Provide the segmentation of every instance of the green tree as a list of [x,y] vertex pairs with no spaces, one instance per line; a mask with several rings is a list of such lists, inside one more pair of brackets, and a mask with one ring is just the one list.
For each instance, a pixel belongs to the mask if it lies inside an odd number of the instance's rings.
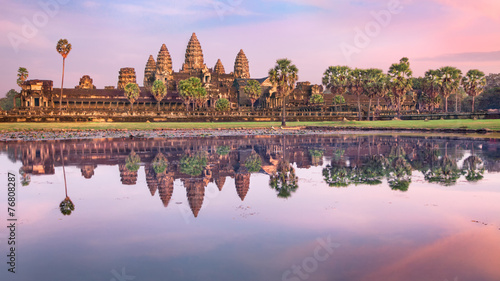
[[244,165],[247,168],[248,172],[252,173],[259,172],[261,168],[262,162],[261,158],[257,153],[253,153],[245,160]]
[[29,73],[27,69],[23,67],[19,67],[17,77],[18,77],[17,82],[17,83],[20,88],[21,86],[27,79],[29,75]]
[[366,71],[366,80],[364,84],[364,91],[366,95],[367,95],[369,99],[368,112],[367,120],[370,120],[370,114],[372,99],[376,97],[381,92],[385,91],[387,88],[387,81],[386,76],[381,69],[377,69],[371,68]]
[[229,101],[227,99],[223,98],[219,99],[218,99],[215,104],[215,107],[217,111],[225,111],[229,110]]
[[441,93],[444,98],[445,102],[445,112],[448,112],[448,97],[452,94],[456,93],[456,92],[460,86],[461,81],[462,77],[462,71],[454,67],[446,66],[439,69],[440,73],[441,80],[440,85],[441,83]]
[[250,100],[252,104],[252,112],[254,109],[254,105],[261,95],[261,86],[259,82],[255,80],[249,80],[247,84],[243,89],[243,92],[247,95]]
[[481,94],[484,90],[485,84],[486,86],[486,81],[485,74],[477,69],[473,69],[468,71],[462,81],[462,84],[465,91],[471,98],[472,96],[472,112],[476,111],[475,110],[475,97]]
[[179,86],[179,93],[183,99],[186,106],[186,110],[189,110],[189,105],[192,100],[193,102],[193,111],[195,103],[199,108],[205,102],[207,95],[206,89],[203,86],[200,79],[196,77],[193,77],[180,81]]
[[298,188],[298,178],[295,173],[295,169],[293,167],[289,162],[284,160],[279,160],[276,172],[271,175],[269,184],[271,188],[277,191],[278,198],[289,198]]
[[197,176],[201,175],[204,169],[207,165],[207,159],[205,153],[200,153],[191,156],[187,155],[186,155],[181,158],[180,165],[180,172],[184,174],[193,176]]
[[159,80],[155,80],[157,81],[154,81],[151,91],[157,102],[157,110],[159,113],[160,109],[160,102],[167,94],[167,88],[163,82]]
[[129,83],[125,86],[124,91],[125,97],[130,101],[132,112],[133,110],[133,105],[138,98],[140,94],[140,90],[138,85],[135,83]]
[[389,82],[389,88],[396,104],[397,108],[397,112],[399,119],[401,116],[401,107],[404,97],[408,91],[412,90],[412,80],[410,79],[412,75],[409,59],[403,56],[399,63],[392,64],[388,71],[390,79]]
[[277,87],[277,92],[281,95],[282,99],[282,126],[286,126],[286,99],[295,87],[295,83],[298,79],[298,69],[290,60],[286,59],[278,59],[274,68],[269,70],[269,77],[272,84]]
[[[19,93],[17,92],[13,89],[12,89],[7,93],[5,98],[0,99],[0,107],[1,109],[6,111],[10,110],[16,106],[17,106],[21,104],[17,102],[20,101],[15,99],[17,98],[15,98]],[[17,104],[17,105],[14,104],[14,102]]]
[[329,163],[324,169],[323,167],[322,173],[324,181],[331,187],[347,187],[352,184],[352,172],[353,172],[351,167],[346,166],[344,162],[332,160],[330,165]]
[[309,100],[309,104],[314,105],[321,105],[325,102],[324,101],[323,95],[319,94],[312,94]]
[[347,90],[351,69],[347,66],[331,66],[326,69],[323,75],[322,82],[326,89],[329,89],[333,95],[340,95],[344,94]]
[[218,148],[217,146],[216,152],[218,155],[223,156],[229,154],[229,153],[231,150],[232,149],[228,146],[219,146]]
[[[345,98],[341,95],[335,95],[333,98],[333,104],[335,107],[340,107],[341,107],[343,103],[344,104],[346,103]],[[338,108],[337,109],[338,112]]]
[[59,104],[59,109],[62,110],[62,106],[63,86],[64,79],[65,65],[65,60],[67,57],[72,48],[72,45],[68,43],[67,39],[60,39],[57,44],[56,47],[57,52],[62,56],[63,60],[62,78],[61,89]]

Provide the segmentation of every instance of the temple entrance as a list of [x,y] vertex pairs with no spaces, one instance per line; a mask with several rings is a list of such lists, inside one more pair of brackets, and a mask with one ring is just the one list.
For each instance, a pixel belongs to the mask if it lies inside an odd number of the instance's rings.
[[34,105],[35,107],[39,107],[40,105],[40,98],[34,98]]

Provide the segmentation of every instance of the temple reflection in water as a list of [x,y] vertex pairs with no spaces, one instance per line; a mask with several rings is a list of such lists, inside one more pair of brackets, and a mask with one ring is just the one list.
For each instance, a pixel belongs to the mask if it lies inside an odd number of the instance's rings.
[[359,184],[376,185],[386,180],[391,189],[405,191],[410,187],[413,171],[419,171],[425,180],[447,186],[455,184],[461,177],[470,182],[481,180],[485,171],[500,172],[500,150],[495,141],[465,139],[453,140],[438,138],[380,136],[283,136],[195,138],[169,139],[141,139],[137,138],[51,141],[11,142],[0,142],[0,152],[7,153],[11,162],[22,161],[23,184],[27,186],[31,175],[36,176],[55,173],[55,167],[60,167],[64,156],[64,165],[80,168],[82,177],[89,180],[97,172],[100,165],[111,165],[119,168],[121,184],[135,186],[141,165],[144,169],[148,189],[152,196],[158,195],[165,207],[169,205],[173,192],[175,180],[179,180],[183,183],[192,213],[197,218],[203,203],[207,185],[213,181],[220,191],[228,179],[234,181],[237,195],[243,201],[249,191],[251,174],[260,173],[270,175],[269,185],[277,191],[278,197],[289,197],[299,187],[294,169],[307,169],[313,166],[322,166],[323,182],[333,187],[346,187]]

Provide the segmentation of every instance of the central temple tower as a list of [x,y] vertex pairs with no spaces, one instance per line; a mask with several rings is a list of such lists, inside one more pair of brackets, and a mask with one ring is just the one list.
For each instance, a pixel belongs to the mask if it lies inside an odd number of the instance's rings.
[[185,57],[185,62],[183,63],[181,72],[185,73],[189,73],[195,71],[203,70],[205,67],[202,49],[200,44],[195,33],[193,33],[187,46]]

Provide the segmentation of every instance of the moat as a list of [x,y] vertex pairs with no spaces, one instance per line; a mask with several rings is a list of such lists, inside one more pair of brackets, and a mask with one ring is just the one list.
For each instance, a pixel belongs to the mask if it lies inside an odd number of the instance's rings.
[[[416,137],[397,135],[352,135],[311,135],[223,136],[176,138],[121,138],[0,142],[0,159],[4,179],[9,171],[16,173],[20,183],[17,192],[17,274],[11,274],[4,269],[0,274],[2,280],[329,280],[461,280],[500,280],[500,204],[500,146],[498,140],[436,137]],[[0,200],[6,202],[7,193],[3,191]],[[2,221],[6,221],[6,212],[2,212]],[[3,238],[1,249],[7,249]]]

